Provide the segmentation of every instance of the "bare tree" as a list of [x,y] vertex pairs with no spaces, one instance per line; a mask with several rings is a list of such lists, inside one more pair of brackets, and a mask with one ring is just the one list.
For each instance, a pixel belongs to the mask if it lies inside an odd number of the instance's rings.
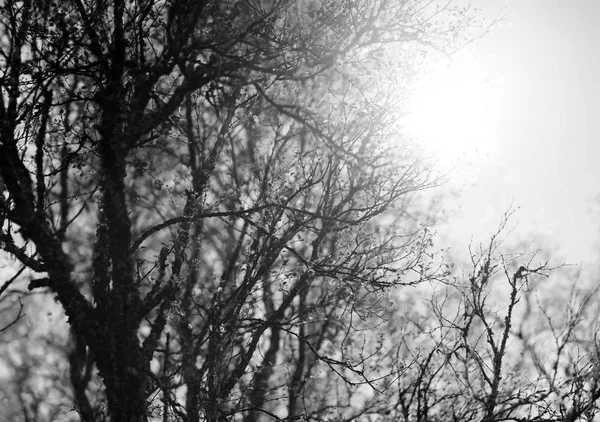
[[[76,408],[82,420],[140,421],[159,416],[164,420],[301,419],[335,414],[349,419],[367,411],[353,407],[344,386],[375,385],[368,364],[383,347],[355,334],[373,327],[382,311],[381,292],[392,287],[428,280],[437,275],[427,251],[431,235],[419,232],[401,213],[413,193],[437,184],[427,164],[398,136],[393,111],[401,102],[398,93],[376,79],[391,70],[385,59],[398,54],[415,59],[424,48],[446,48],[468,22],[468,9],[419,1],[185,1],[34,1],[5,2],[0,10],[1,42],[0,161],[0,245],[36,275],[29,283],[29,290],[47,288],[63,307],[71,327],[70,374]],[[95,376],[103,382],[103,392],[91,394]]]
[[510,211],[504,217],[498,230],[487,245],[471,252],[471,270],[462,276],[446,277],[437,285],[426,306],[411,305],[413,309],[391,318],[397,323],[388,330],[390,337],[385,346],[397,374],[393,384],[387,386],[386,401],[377,404],[375,412],[392,420],[413,421],[592,421],[598,411],[598,386],[597,295],[598,287],[579,288],[574,281],[577,277],[564,266],[550,268],[547,261],[538,261],[537,255],[502,253],[500,247],[506,235]]

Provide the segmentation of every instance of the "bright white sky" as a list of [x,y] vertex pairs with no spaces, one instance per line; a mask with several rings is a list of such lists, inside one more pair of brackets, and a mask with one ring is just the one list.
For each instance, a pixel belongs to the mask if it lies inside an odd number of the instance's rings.
[[[475,241],[485,241],[497,226],[502,214],[511,204],[521,208],[513,221],[518,224],[512,236],[514,241],[523,241],[548,250],[557,261],[582,262],[587,271],[595,271],[598,254],[596,242],[600,219],[600,102],[600,26],[596,23],[600,14],[600,0],[561,1],[555,0],[481,0],[477,2],[492,18],[505,3],[510,8],[507,19],[515,25],[500,28],[476,43],[455,66],[459,75],[454,84],[481,84],[479,73],[489,70],[494,85],[487,93],[462,87],[446,87],[447,92],[464,92],[456,104],[476,118],[475,126],[481,125],[482,116],[487,119],[487,138],[493,141],[482,145],[486,158],[468,169],[471,176],[453,208],[457,211],[440,230],[442,244],[449,241],[464,252],[472,235]],[[469,122],[458,111],[453,121],[464,125]],[[466,181],[463,174],[453,182],[459,185]]]

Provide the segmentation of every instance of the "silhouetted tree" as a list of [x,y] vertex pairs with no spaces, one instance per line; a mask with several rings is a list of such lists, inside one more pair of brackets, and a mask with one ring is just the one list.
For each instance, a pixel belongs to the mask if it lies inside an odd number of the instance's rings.
[[395,327],[388,330],[390,337],[386,345],[391,363],[399,375],[386,390],[386,400],[380,403],[376,413],[391,421],[591,421],[597,416],[600,391],[598,384],[598,359],[600,348],[597,319],[598,287],[577,286],[575,273],[562,266],[551,273],[546,261],[539,262],[536,255],[501,253],[501,246],[510,213],[504,216],[499,229],[485,246],[473,251],[467,274],[443,278],[428,301],[419,306],[412,302],[412,309],[397,311]]
[[[63,1],[4,1],[0,9],[0,122],[0,246],[34,274],[28,289],[49,289],[64,309],[71,329],[68,359],[75,406],[82,420],[141,421],[155,415],[167,420],[257,420],[263,417],[298,419],[350,418],[368,410],[352,404],[344,386],[373,383],[370,359],[379,357],[382,345],[363,336],[383,311],[382,292],[392,287],[427,280],[437,274],[426,249],[432,239],[403,217],[412,193],[437,184],[428,166],[397,132],[398,107],[402,106],[402,87],[427,48],[447,48],[468,22],[468,9],[419,1],[307,1],[75,0]],[[96,377],[103,382],[102,393],[90,386]]]

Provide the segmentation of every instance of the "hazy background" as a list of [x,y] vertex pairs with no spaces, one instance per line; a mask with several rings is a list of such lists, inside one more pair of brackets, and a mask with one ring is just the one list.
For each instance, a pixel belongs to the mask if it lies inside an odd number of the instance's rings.
[[595,272],[596,244],[599,218],[600,164],[599,122],[600,79],[600,0],[555,1],[547,0],[498,1],[486,0],[478,3],[491,18],[503,7],[508,7],[505,21],[513,23],[497,29],[473,45],[473,55],[500,75],[504,83],[504,97],[497,117],[496,140],[493,152],[488,155],[462,189],[456,205],[456,215],[450,217],[448,225],[440,227],[441,245],[450,239],[454,245],[466,245],[472,235],[476,241],[485,240],[498,224],[501,214],[511,205],[521,208],[513,221],[517,226],[513,233],[514,237],[550,250],[555,257],[573,263],[583,263],[584,270]]

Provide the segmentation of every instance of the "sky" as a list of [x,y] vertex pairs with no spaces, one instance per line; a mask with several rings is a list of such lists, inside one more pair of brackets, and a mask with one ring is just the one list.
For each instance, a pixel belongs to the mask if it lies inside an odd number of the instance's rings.
[[439,230],[441,238],[457,245],[468,244],[471,237],[477,242],[486,240],[498,225],[501,215],[511,206],[520,208],[513,219],[513,238],[546,250],[557,260],[583,265],[590,272],[596,267],[600,218],[600,123],[600,26],[596,23],[600,15],[600,0],[559,1],[555,0],[483,0],[478,3],[491,18],[504,5],[509,6],[505,21],[512,23],[502,26],[472,45],[471,54],[502,78],[503,92],[494,111],[494,145],[468,180],[452,181],[462,186],[453,215]]

